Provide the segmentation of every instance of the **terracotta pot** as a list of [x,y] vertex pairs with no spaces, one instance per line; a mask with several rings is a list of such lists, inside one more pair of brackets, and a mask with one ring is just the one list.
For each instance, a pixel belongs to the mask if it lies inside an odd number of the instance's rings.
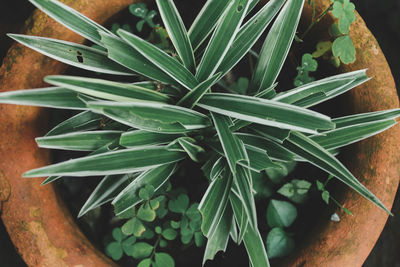
[[[114,264],[93,247],[80,231],[51,185],[40,187],[41,179],[22,179],[21,174],[27,170],[49,164],[48,152],[37,148],[34,138],[43,134],[47,118],[44,109],[6,105],[0,105],[0,133],[1,137],[0,150],[0,186],[1,216],[15,246],[25,261],[30,266],[109,266]],[[340,223],[329,222],[329,213],[323,214],[317,228],[304,245],[290,261],[283,263],[289,266],[361,266],[379,236],[387,219],[387,215],[348,188],[344,188],[342,203],[353,211],[355,217],[343,216]],[[369,68],[369,75],[374,78],[364,85],[357,88],[346,96],[355,113],[394,108],[399,106],[395,85],[388,65],[375,39],[358,15],[357,20],[351,30],[352,39],[356,41],[357,59],[355,64],[342,67],[342,72],[365,68]],[[390,208],[393,202],[399,181],[400,153],[396,140],[400,133],[400,126],[355,145],[345,163],[356,176]],[[65,66],[20,45],[14,45],[9,51],[0,70],[0,91],[41,87],[43,76],[59,73],[65,70]],[[127,6],[132,0],[70,0],[64,2],[100,23]],[[79,42],[85,41],[38,11],[26,22],[25,33]],[[329,14],[310,34],[326,33],[326,26],[333,21]],[[317,0],[317,14],[331,2],[328,0]],[[311,17],[311,9],[306,5],[303,20]],[[342,215],[341,211],[337,210],[338,215]]]

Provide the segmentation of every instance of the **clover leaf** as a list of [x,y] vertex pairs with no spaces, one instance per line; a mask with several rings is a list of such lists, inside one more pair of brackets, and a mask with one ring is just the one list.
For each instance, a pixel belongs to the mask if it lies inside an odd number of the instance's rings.
[[298,74],[294,81],[294,85],[296,86],[300,86],[306,84],[315,80],[316,79],[310,76],[309,77],[309,73],[317,70],[318,64],[311,54],[307,53],[302,56],[302,63],[300,67],[297,67],[298,73]]
[[185,194],[181,194],[175,199],[171,199],[168,204],[168,209],[173,212],[184,214],[187,209],[189,205],[189,197]]
[[134,257],[136,259],[142,259],[150,256],[153,251],[153,246],[145,242],[139,242],[135,244],[134,243],[132,257]]
[[165,253],[155,253],[155,262],[153,263],[153,267],[174,267],[175,265],[175,263],[173,259],[169,254]]
[[118,260],[122,258],[123,254],[124,251],[126,255],[131,255],[132,253],[133,245],[136,241],[136,238],[133,236],[128,237],[124,235],[120,228],[114,228],[112,232],[112,237],[116,240],[110,243],[106,246],[106,254],[108,255],[115,260]]
[[299,204],[304,203],[307,197],[307,193],[312,185],[308,181],[302,180],[293,179],[292,181],[283,185],[277,192],[282,195],[285,196],[292,201]]
[[293,238],[291,237],[285,232],[280,228],[273,228],[268,234],[266,242],[267,252],[270,259],[287,255],[293,250],[295,246]]
[[356,58],[355,57],[356,51],[353,44],[352,39],[347,35],[339,37],[333,42],[332,49],[332,50],[334,57],[340,58],[341,61],[345,64],[349,64],[354,62]]
[[158,14],[155,10],[148,11],[147,7],[145,3],[137,3],[129,6],[129,9],[130,13],[137,17],[138,17],[142,19],[136,24],[137,31],[141,32],[145,23],[147,23],[151,28],[155,28],[157,26],[153,21],[154,17]]
[[338,18],[338,23],[339,29],[342,34],[348,34],[349,32],[349,28],[351,23],[355,21],[356,17],[354,10],[355,10],[355,5],[348,0],[335,0],[333,4],[332,11],[332,15],[333,13],[334,17]]
[[267,211],[267,221],[269,226],[272,227],[288,227],[293,223],[297,216],[297,210],[295,206],[287,201],[271,200],[268,206]]

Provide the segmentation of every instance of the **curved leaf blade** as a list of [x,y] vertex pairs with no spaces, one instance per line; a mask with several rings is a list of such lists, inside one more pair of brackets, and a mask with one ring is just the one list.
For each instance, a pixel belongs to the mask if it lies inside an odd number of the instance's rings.
[[71,90],[65,88],[55,87],[50,87],[48,88],[43,88],[24,90],[13,91],[0,93],[0,103],[7,104],[12,104],[34,106],[39,106],[44,107],[64,109],[81,110],[86,110],[87,108],[84,102],[79,99],[77,93]]
[[211,123],[207,116],[193,110],[171,105],[152,102],[131,102],[127,103],[117,102],[105,102],[89,102],[88,106],[92,111],[103,114],[108,117],[123,124],[136,128],[149,131],[163,133],[184,133],[199,129],[205,128],[211,126]]
[[144,172],[137,177],[122,191],[118,194],[112,202],[116,216],[117,216],[128,210],[141,202],[142,200],[139,196],[139,190],[143,187],[148,184],[153,186],[156,191],[166,183],[171,175],[176,171],[176,164],[167,164],[154,168]]
[[198,106],[216,113],[243,120],[274,127],[285,129],[302,131],[303,132],[316,134],[318,129],[330,129],[334,128],[334,123],[332,123],[329,117],[313,111],[287,104],[269,100],[246,96],[235,95],[219,93],[205,94],[202,99],[199,101]]
[[103,117],[102,115],[94,113],[90,111],[84,111],[62,122],[50,130],[45,136],[51,136],[70,133],[73,132],[86,131],[98,129],[100,128]]
[[216,72],[238,32],[241,24],[249,7],[249,0],[232,0],[231,2],[222,16],[219,21],[208,45],[205,51],[197,70],[196,77],[200,82],[208,79]]
[[122,175],[113,175],[105,176],[95,189],[91,194],[79,212],[78,219],[90,211],[104,204],[113,200],[128,184],[130,180],[134,179],[139,174],[126,174]]
[[101,38],[98,32],[104,32],[109,34],[113,34],[102,26],[68,6],[58,1],[54,0],[29,0],[31,3],[44,12],[49,16],[61,24],[84,37],[89,40],[99,45],[103,45],[100,40]]
[[163,147],[147,147],[149,148],[119,150],[80,158],[67,161],[32,170],[24,173],[23,177],[30,177],[53,176],[57,175],[62,176],[74,176],[79,177],[103,175],[107,175],[122,174],[143,171],[165,164],[177,162],[185,158],[187,154],[174,151],[169,151]]
[[137,147],[143,147],[153,145],[157,145],[166,144],[172,142],[183,135],[171,134],[165,134],[145,131],[143,130],[135,130],[133,131],[126,132],[121,135],[120,141],[120,145],[128,148]]
[[221,77],[221,73],[218,73],[209,79],[202,82],[192,90],[185,95],[177,104],[177,105],[188,108],[192,109],[204,95],[211,86],[216,83],[219,78]]
[[[245,25],[241,27],[238,33],[231,46],[219,67],[217,72],[222,72],[222,77],[237,64],[246,54],[256,42],[260,37],[271,21],[275,16],[284,4],[285,0],[273,0],[264,5],[257,14],[247,21]],[[254,6],[258,1],[252,1]]]
[[288,53],[293,40],[302,11],[304,0],[288,0],[275,21],[264,43],[257,62],[250,86],[250,93],[254,93],[267,88],[274,84]]
[[228,201],[232,183],[232,176],[229,170],[225,164],[220,164],[218,171],[219,175],[213,179],[205,192],[198,208],[202,216],[202,224],[201,228],[204,235],[209,239],[214,235],[218,228],[219,221],[223,215]]
[[338,161],[333,155],[308,137],[298,132],[291,132],[290,136],[283,144],[285,148],[286,148],[295,154],[305,159],[312,164],[324,170],[349,186],[361,195],[388,213],[391,214],[390,212],[379,199],[360,183],[343,164]]
[[75,67],[91,71],[108,74],[119,75],[126,75],[130,76],[135,75],[130,70],[116,63],[108,58],[106,53],[97,49],[82,45],[60,40],[42,37],[16,34],[8,34],[12,39],[40,53],[56,60]]
[[195,60],[193,50],[185,27],[177,9],[173,1],[171,0],[157,0],[156,2],[160,12],[163,21],[170,38],[173,44],[185,67],[190,71],[194,73],[196,67],[195,64]]
[[45,77],[45,81],[53,85],[62,87],[84,94],[88,95],[93,97],[122,102],[127,101],[127,102],[140,100],[160,102],[165,103],[170,101],[169,97],[161,93],[132,84],[122,83],[99,79],[73,76],[56,75]]
[[108,49],[108,57],[112,60],[125,67],[144,76],[154,80],[159,81],[165,84],[176,84],[175,80],[166,74],[151,62],[143,56],[137,51],[119,38],[109,34],[100,33],[102,42],[104,47]]
[[92,131],[88,132],[82,132],[70,133],[58,135],[48,136],[36,138],[36,141],[39,147],[44,148],[57,149],[64,150],[87,151],[94,151],[112,142],[117,139],[121,136],[122,132],[118,131]]
[[175,59],[170,56],[166,53],[150,43],[140,38],[135,35],[128,32],[120,29],[118,33],[125,42],[132,47],[148,60],[177,82],[189,90],[190,90],[197,86],[198,82],[191,72],[187,69]]

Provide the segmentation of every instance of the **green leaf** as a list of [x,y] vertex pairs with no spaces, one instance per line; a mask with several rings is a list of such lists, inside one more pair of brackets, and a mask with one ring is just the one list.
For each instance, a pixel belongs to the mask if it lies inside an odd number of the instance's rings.
[[278,227],[288,227],[292,225],[292,224],[295,220],[297,216],[297,210],[295,206],[288,202],[284,201],[275,200],[271,200],[268,206],[267,211],[267,220],[268,224],[271,228]]
[[294,85],[296,86],[300,86],[311,82],[315,80],[315,78],[308,75],[311,72],[317,71],[318,63],[315,59],[314,61],[312,54],[307,53],[302,56],[302,63],[300,67],[297,67],[298,73],[294,81]]
[[197,15],[188,32],[190,40],[194,50],[198,50],[200,46],[206,39],[212,31],[221,17],[228,5],[230,1],[228,0],[208,0],[204,5],[202,9],[198,15]]
[[191,138],[187,137],[182,137],[178,139],[177,140],[179,144],[189,156],[192,160],[196,162],[200,162],[202,160],[200,160],[203,154],[204,156],[205,151],[203,148],[195,144],[195,140]]
[[237,166],[237,173],[233,174],[234,176],[233,182],[234,182],[236,192],[241,199],[242,205],[245,211],[247,216],[247,221],[248,219],[252,228],[257,228],[257,215],[255,203],[253,193],[252,183],[252,179],[250,170],[245,168],[241,166]]
[[161,102],[170,102],[170,98],[164,94],[132,84],[122,83],[99,79],[81,77],[56,75],[57,76],[47,76],[44,80],[48,83],[53,85],[62,87],[97,98],[122,102],[126,101],[126,102],[138,100]]
[[136,259],[142,259],[150,256],[153,250],[153,246],[152,246],[145,242],[137,242],[139,243],[135,243],[133,247],[133,252],[132,256]]
[[131,182],[124,190],[120,192],[118,196],[113,200],[112,204],[114,207],[114,211],[117,216],[128,210],[138,204],[142,201],[138,194],[140,189],[144,186],[148,184],[153,186],[156,191],[160,189],[174,172],[175,172],[176,168],[176,164],[168,164],[166,165],[160,166],[150,170],[144,172]]
[[0,103],[7,104],[13,104],[33,106],[37,106],[54,108],[65,109],[72,109],[83,110],[87,109],[85,104],[78,98],[78,94],[75,92],[64,88],[56,87],[50,87],[48,88],[44,88],[25,90],[20,90],[0,93]]
[[[285,1],[283,0],[273,0],[275,1],[270,1],[266,4],[251,18],[241,27],[239,31],[227,53],[219,67],[217,72],[222,72],[222,77],[243,58],[260,37],[265,30],[268,26],[271,21],[275,16],[281,8]],[[255,4],[259,1],[253,1],[252,4]]]
[[316,51],[312,53],[312,57],[314,58],[318,58],[326,54],[326,53],[331,51],[332,46],[332,42],[330,41],[321,41],[317,43],[316,47]]
[[66,150],[87,151],[92,151],[96,150],[113,141],[119,138],[122,132],[118,131],[92,131],[88,132],[84,132],[70,133],[59,135],[40,137],[35,139],[39,147],[46,148]]
[[79,218],[86,214],[88,212],[114,199],[128,184],[131,179],[134,179],[137,174],[127,174],[123,175],[113,175],[105,176],[102,180],[97,186],[91,194],[79,212],[78,217]]
[[251,125],[251,130],[256,133],[260,136],[267,139],[271,140],[279,144],[282,144],[284,140],[285,140],[289,137],[290,131],[291,130],[281,129],[279,128],[262,125]]
[[249,6],[249,0],[232,0],[228,7],[219,20],[215,30],[208,44],[197,70],[196,77],[200,82],[209,79],[217,70],[233,42],[239,30],[241,24],[245,16]]
[[215,234],[218,229],[219,220],[223,215],[228,202],[229,195],[231,190],[232,180],[232,176],[225,164],[220,166],[222,174],[220,177],[214,179],[210,184],[205,192],[198,208],[202,216],[202,222],[201,229],[204,235],[209,239]]
[[280,188],[277,192],[282,195],[285,196],[292,201],[296,203],[300,204],[304,203],[307,197],[307,194],[311,186],[311,183],[305,180],[301,180],[293,179],[291,182],[287,183]]
[[136,241],[138,239],[134,236],[130,236],[122,242],[122,248],[126,255],[131,256],[132,256],[133,249],[133,245]]
[[288,175],[295,169],[296,165],[296,161],[293,161],[289,162],[277,162],[276,164],[280,165],[280,168],[272,169],[268,169],[267,168],[266,173],[271,182],[275,184],[281,184]]
[[175,263],[173,259],[169,254],[165,253],[155,253],[154,257],[155,261],[155,266],[153,265],[155,267],[174,267],[175,265]]
[[157,0],[156,2],[160,12],[161,17],[164,23],[166,29],[173,44],[185,67],[194,74],[195,68],[195,62],[193,50],[190,41],[184,24],[175,5],[172,0]]
[[328,191],[324,190],[321,194],[322,198],[326,203],[327,204],[329,204],[330,194]]
[[148,131],[174,134],[184,133],[199,129],[205,128],[211,126],[211,123],[207,116],[195,111],[177,106],[152,102],[144,102],[136,101],[122,103],[110,102],[105,101],[103,102],[89,102],[88,106],[92,111],[103,114],[108,117],[114,120],[129,126]]
[[287,162],[288,161],[292,161],[294,157],[292,153],[287,150],[278,143],[269,140],[260,136],[244,133],[236,133],[236,137],[237,135],[244,143],[246,147],[250,146],[265,150],[269,157],[274,160]]
[[173,163],[181,160],[185,158],[185,154],[173,151],[169,151],[162,147],[149,147],[144,149],[130,149],[114,151],[91,156],[84,157],[63,162],[32,170],[24,173],[24,177],[38,177],[54,175],[73,176],[77,176],[82,177],[87,176],[106,175],[130,173],[140,171],[145,171],[163,164]]
[[270,259],[278,257],[282,257],[287,255],[293,251],[295,247],[294,240],[286,233],[281,229],[279,228],[273,228],[269,233],[266,240],[267,252],[268,254]]
[[169,228],[165,229],[162,233],[162,236],[167,240],[173,240],[177,237],[177,233],[176,230],[175,230],[171,228]]
[[397,119],[400,115],[400,109],[389,109],[391,110],[387,110],[371,112],[359,114],[351,115],[333,119],[337,127],[338,128],[342,128],[354,125],[373,122],[383,120]]
[[230,118],[219,114],[211,113],[218,135],[221,144],[223,149],[224,154],[227,159],[230,169],[233,174],[236,173],[236,165],[241,161],[248,162],[248,157],[243,142],[230,131],[228,127],[232,125]]
[[197,247],[202,247],[204,244],[206,240],[202,233],[200,232],[195,232],[194,237],[195,243]]
[[122,134],[120,140],[120,145],[127,147],[144,147],[152,145],[158,145],[170,143],[180,137],[182,135],[172,134],[167,134],[150,132],[142,130],[132,130],[134,131],[129,131]]
[[250,87],[250,92],[253,93],[267,88],[274,84],[277,77],[282,67],[294,38],[297,27],[302,11],[304,0],[288,0],[272,26],[270,31],[263,45],[252,79]]
[[336,38],[332,46],[332,51],[334,56],[340,58],[341,61],[345,64],[347,64],[354,63],[356,59],[356,51],[352,40],[350,36],[346,35]]
[[155,192],[155,190],[154,186],[150,184],[146,184],[144,187],[139,190],[139,197],[143,200],[150,200],[153,196]]
[[332,9],[332,12],[333,16],[337,18],[339,23],[338,22],[339,29],[342,34],[348,34],[349,32],[350,24],[354,22],[356,20],[355,9],[355,5],[348,0],[345,0],[341,1],[334,1]]
[[137,215],[137,217],[141,220],[148,222],[150,222],[154,221],[156,217],[156,213],[149,205],[143,204],[139,209]]
[[75,132],[86,131],[98,129],[101,125],[104,116],[88,111],[84,111],[62,122],[49,131],[45,136],[53,136],[70,133]]
[[333,98],[348,91],[353,88],[371,79],[367,77],[366,70],[359,70],[357,71],[350,72],[332,76],[313,82],[307,84],[287,91],[277,95],[272,100],[290,104],[291,104],[307,108]]
[[140,18],[145,18],[148,13],[148,10],[146,6],[146,3],[136,3],[129,6],[129,10],[131,14]]
[[177,104],[177,105],[188,108],[192,109],[204,95],[211,86],[214,85],[221,76],[221,73],[217,73],[209,79],[202,82],[192,90],[185,95]]
[[175,80],[166,74],[160,69],[143,56],[136,50],[130,46],[125,42],[119,38],[113,35],[101,33],[102,41],[103,45],[107,48],[108,52],[108,57],[112,60],[125,67],[144,76],[154,80],[159,81],[166,84],[176,84]]
[[139,262],[140,263],[136,266],[139,267],[151,267],[152,261],[149,257],[148,259],[145,259]]
[[79,34],[89,40],[97,44],[102,46],[101,39],[99,33],[105,33],[112,34],[107,29],[88,18],[83,15],[75,10],[62,3],[58,1],[52,0],[28,0],[33,4],[52,18],[66,27]]
[[127,235],[132,235],[132,234],[136,237],[141,237],[146,230],[146,229],[141,221],[135,217],[126,222],[122,227],[121,229],[124,234]]
[[171,199],[168,203],[168,209],[173,212],[176,213],[184,214],[187,209],[189,206],[189,197],[185,194],[181,194],[175,199]]
[[117,260],[121,259],[123,255],[123,251],[120,243],[118,242],[111,242],[111,243],[107,245],[106,249],[106,253],[115,260],[117,261]]
[[124,238],[124,236],[121,230],[119,229],[121,228],[114,228],[112,232],[112,235],[115,240],[119,242],[123,242],[122,241]]
[[225,251],[229,240],[229,236],[232,222],[233,215],[232,212],[232,208],[228,204],[225,209],[223,214],[218,221],[213,235],[210,237],[208,239],[203,259],[203,265],[208,260],[213,260],[215,255],[219,251]]
[[22,44],[42,54],[69,65],[83,69],[107,74],[122,75],[135,75],[129,70],[107,58],[107,53],[97,49],[82,45],[65,41],[35,36],[31,36],[16,34],[8,34],[9,37]]
[[197,105],[210,111],[235,118],[256,123],[285,129],[296,130],[308,133],[312,133],[316,134],[318,129],[332,129],[334,126],[329,117],[313,111],[274,101],[252,97],[220,93],[214,93],[210,94],[206,94]]
[[150,43],[126,31],[120,29],[118,33],[121,37],[125,41],[142,55],[176,81],[182,85],[189,90],[195,88],[198,84],[198,82],[191,72],[188,70],[175,59],[170,56],[166,53]]
[[256,172],[260,172],[271,168],[280,168],[280,166],[271,161],[271,160],[266,150],[261,149],[257,147],[251,146],[245,146],[248,155],[249,161],[249,165],[243,162],[240,163],[240,165],[251,170]]
[[298,132],[291,132],[289,138],[285,141],[283,145],[292,152],[305,159],[312,164],[324,170],[349,186],[364,197],[388,213],[391,214],[390,212],[379,199],[360,183],[343,164],[338,161],[333,155],[308,137]]
[[388,129],[397,124],[396,119],[388,119],[384,120],[353,125],[352,125],[325,132],[323,135],[317,136],[310,136],[310,138],[321,146],[328,150],[334,149],[354,143],[372,136],[382,132]]
[[[249,258],[251,264],[255,267],[268,267],[270,266],[264,243],[259,232],[258,228],[254,228],[250,225],[246,227],[246,228],[243,234],[243,239]],[[239,216],[236,221],[240,221],[244,219],[243,216],[240,216],[241,212],[240,211],[240,200],[235,194],[231,194],[231,202],[234,209],[235,216]]]

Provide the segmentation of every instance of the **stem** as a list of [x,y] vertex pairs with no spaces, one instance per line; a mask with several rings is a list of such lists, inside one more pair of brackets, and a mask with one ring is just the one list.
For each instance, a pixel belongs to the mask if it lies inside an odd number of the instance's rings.
[[153,247],[153,250],[151,256],[150,254],[150,259],[152,260],[155,254],[156,250],[156,249],[158,246],[161,240],[161,235],[158,235],[158,237]]
[[332,201],[343,210],[350,215],[353,216],[353,214],[349,210],[344,208],[336,199],[330,196],[329,196]]
[[[320,14],[315,20],[313,19],[312,18],[312,22],[306,30],[301,36],[301,39],[304,39],[305,37],[313,27],[315,25],[332,9],[333,5],[333,2],[329,7]],[[313,13],[315,11],[314,9]],[[314,3],[315,5],[315,2]],[[314,18],[314,15],[313,16]]]

